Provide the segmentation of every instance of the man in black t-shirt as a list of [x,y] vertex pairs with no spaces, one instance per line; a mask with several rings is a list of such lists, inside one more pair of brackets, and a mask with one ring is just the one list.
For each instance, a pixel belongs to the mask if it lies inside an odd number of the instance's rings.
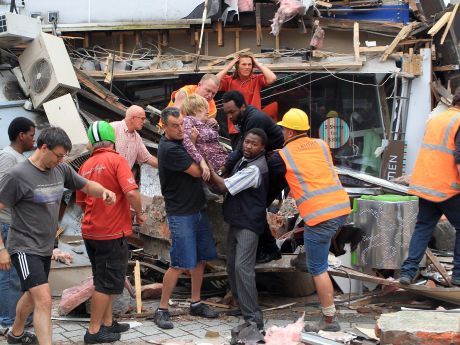
[[206,211],[206,204],[201,179],[202,173],[201,169],[188,154],[182,144],[184,133],[184,121],[178,108],[169,107],[162,110],[161,117],[165,135],[161,138],[158,150],[158,167],[162,194],[165,201],[168,225],[171,233],[170,266],[163,278],[163,289],[159,308],[155,312],[153,319],[157,326],[164,329],[170,329],[174,327],[168,311],[168,302],[180,274],[188,269],[191,273],[192,287],[192,301],[190,307],[190,314],[210,318],[216,318],[219,314],[200,301],[200,290],[206,261],[215,259],[217,255]]

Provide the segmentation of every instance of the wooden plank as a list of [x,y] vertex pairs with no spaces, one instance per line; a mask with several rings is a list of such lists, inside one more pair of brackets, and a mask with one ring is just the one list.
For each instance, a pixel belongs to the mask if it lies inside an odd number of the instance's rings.
[[[321,62],[321,63],[313,61],[306,63],[295,63],[273,64],[264,64],[273,71],[280,72],[319,70],[324,70],[325,67],[330,70],[335,69],[357,69],[361,68],[363,64],[362,61],[357,62],[352,59],[347,61],[327,62]],[[157,69],[133,71],[115,71],[114,76],[115,79],[122,79],[124,80],[142,78],[151,78],[169,76],[175,76],[179,74],[189,74],[194,72],[193,68],[187,67],[189,68],[173,69]],[[211,66],[206,68],[201,65],[201,73],[217,73],[224,67],[220,66]],[[87,71],[88,75],[94,78],[104,78],[104,73],[100,71]]]
[[360,59],[360,53],[359,30],[359,23],[357,22],[354,23],[353,36],[353,41],[354,51],[355,61],[359,61]]
[[344,266],[340,266],[339,271],[331,267],[327,270],[330,275],[354,279],[388,286],[397,286],[400,284],[395,281],[390,281],[386,279],[374,276],[369,275]]
[[135,41],[136,47],[138,47],[142,48],[142,32],[140,31],[135,31],[134,33],[135,37]]
[[89,48],[90,46],[90,34],[87,32],[84,33],[83,48]]
[[236,55],[250,51],[250,48],[246,48],[242,50],[240,50],[235,52],[225,56],[226,57],[216,59],[212,61],[208,64],[208,67],[210,67],[222,62],[224,62],[229,59],[233,59]]
[[460,66],[458,65],[446,65],[442,66],[433,66],[432,70],[436,72],[447,71],[452,71],[459,70],[460,68]]
[[460,6],[460,4],[457,3],[454,7],[454,8],[447,24],[445,30],[441,39],[440,43],[442,46],[444,42],[450,29],[453,22],[459,6]]
[[217,30],[217,43],[219,47],[222,47],[224,45],[223,36],[223,24],[222,20],[218,20],[216,24]]
[[196,31],[194,27],[191,27],[190,30],[190,45],[194,47],[195,45],[196,47],[195,31]]
[[138,314],[142,312],[142,305],[141,286],[140,266],[140,264],[138,260],[136,260],[136,262],[134,272],[135,284],[136,298],[136,302],[137,312]]
[[447,272],[443,265],[441,264],[437,258],[431,251],[428,247],[425,252],[428,258],[432,263],[436,269],[441,275],[449,287],[453,286],[452,285],[451,281]]
[[374,47],[359,47],[359,51],[362,53],[375,53],[380,52],[380,53],[385,51],[388,47],[389,46],[378,46]]
[[122,32],[120,32],[119,39],[119,50],[121,53],[124,52],[124,33]]
[[410,9],[413,13],[417,13],[418,11],[417,5],[416,4],[416,0],[409,0],[407,1]]
[[240,50],[240,31],[235,31],[235,50],[238,51]]
[[84,86],[100,98],[110,104],[116,107],[124,112],[126,110],[126,106],[118,102],[118,97],[105,88],[99,83],[95,80],[87,75],[86,73],[76,68],[74,68],[78,80],[80,84]]
[[400,41],[406,38],[411,32],[415,25],[415,23],[411,23],[408,25],[403,27],[401,30],[383,54],[380,60],[381,62],[386,61],[389,55],[392,54],[395,49]]
[[449,20],[452,13],[453,12],[446,12],[432,27],[428,32],[429,35],[434,36]]
[[104,83],[109,84],[110,84],[113,78],[112,69],[114,62],[114,56],[111,54],[109,54],[108,59],[107,57],[104,71],[105,75]]
[[323,7],[330,8],[333,6],[331,3],[319,0],[315,1],[315,3],[318,7],[318,5]]
[[261,5],[260,3],[256,3],[256,9],[255,13],[256,17],[256,42],[257,46],[261,46],[262,40],[262,34],[261,15]]
[[275,36],[275,50],[278,51],[280,50],[280,41],[279,34]]

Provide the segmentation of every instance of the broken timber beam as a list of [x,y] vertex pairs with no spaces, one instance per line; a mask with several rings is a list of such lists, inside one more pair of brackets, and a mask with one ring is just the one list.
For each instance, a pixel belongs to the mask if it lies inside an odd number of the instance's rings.
[[242,53],[245,53],[250,51],[250,48],[247,48],[240,50],[233,53],[225,56],[226,57],[216,59],[208,63],[208,67],[211,67],[218,64],[226,61],[226,60],[235,58],[238,55]]
[[84,86],[96,95],[106,102],[119,109],[124,112],[127,108],[122,104],[118,101],[118,97],[105,88],[95,80],[86,73],[76,68],[74,68],[78,80],[80,84]]
[[359,23],[357,22],[354,23],[353,39],[354,53],[355,61],[358,62],[360,61],[360,50],[359,31]]
[[452,284],[448,274],[445,268],[439,261],[435,255],[433,254],[429,248],[427,248],[425,252],[428,258],[432,263],[436,269],[441,275],[446,283],[451,288]]
[[452,71],[459,70],[460,68],[460,66],[455,64],[451,65],[437,66],[433,66],[433,71],[437,72]]
[[388,47],[383,54],[380,60],[381,62],[386,61],[389,55],[393,53],[399,42],[409,36],[409,35],[413,29],[415,27],[416,23],[411,23],[408,25],[403,27],[393,41]]
[[428,32],[429,35],[434,36],[449,20],[452,13],[453,12],[446,12],[431,28]]
[[452,12],[448,22],[446,26],[445,30],[440,41],[440,43],[442,46],[444,42],[450,29],[453,22],[459,6],[460,4],[456,4]]

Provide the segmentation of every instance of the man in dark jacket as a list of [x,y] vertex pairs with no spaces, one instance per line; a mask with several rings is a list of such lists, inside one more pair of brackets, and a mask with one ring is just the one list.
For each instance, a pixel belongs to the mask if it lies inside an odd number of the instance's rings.
[[[234,166],[243,156],[242,145],[243,139],[250,129],[259,128],[263,130],[267,137],[267,142],[265,146],[270,174],[278,168],[270,162],[270,158],[271,151],[283,148],[284,140],[281,128],[267,115],[260,110],[250,105],[246,104],[245,99],[242,93],[238,91],[228,91],[223,96],[223,110],[229,118],[238,128],[240,133],[233,146],[233,150],[225,166],[222,170],[222,173],[231,172]],[[265,232],[260,236],[257,258],[257,263],[262,263],[281,258],[281,254],[271,233],[267,223],[265,220]],[[267,207],[274,201],[274,195],[267,199]],[[279,180],[273,180],[270,176],[270,184],[278,184]]]
[[258,128],[253,128],[246,133],[243,143],[243,156],[234,167],[229,178],[222,178],[211,170],[211,178],[218,191],[226,193],[223,207],[224,220],[230,225],[227,241],[227,268],[230,286],[233,296],[238,300],[244,319],[256,323],[259,329],[263,329],[263,316],[257,300],[258,295],[256,286],[255,275],[256,250],[259,237],[265,230],[266,212],[266,203],[268,191],[268,170],[264,150],[267,137],[264,131]]

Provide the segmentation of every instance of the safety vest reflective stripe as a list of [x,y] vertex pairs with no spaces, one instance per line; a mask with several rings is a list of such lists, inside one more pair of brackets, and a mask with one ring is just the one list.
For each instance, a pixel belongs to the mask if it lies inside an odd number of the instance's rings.
[[460,114],[455,114],[457,115],[453,116],[446,128],[446,131],[443,139],[443,143],[441,143],[445,146],[447,145],[449,136],[450,136],[452,129],[454,125],[460,118]]
[[319,217],[325,214],[335,211],[348,208],[350,207],[350,202],[345,202],[347,203],[342,203],[330,206],[309,214],[307,216],[303,217],[304,222],[306,223],[311,220],[315,218]]
[[410,188],[408,189],[412,190],[428,195],[438,198],[444,199],[447,198],[447,194],[436,190],[430,189],[426,187],[415,185],[410,185]]
[[[336,185],[325,187],[327,188],[319,189],[314,191],[310,191],[306,183],[303,178],[300,170],[295,163],[287,147],[284,147],[282,150],[285,155],[286,159],[291,167],[294,174],[298,182],[302,189],[303,194],[299,198],[295,200],[298,207],[305,201],[314,197],[342,190],[342,186],[336,175],[335,170],[331,161],[324,143],[319,140],[315,140],[321,147],[329,167],[331,174],[336,182]],[[332,211],[340,210],[340,209],[344,208],[343,203],[339,205],[335,205],[330,207],[324,208],[309,215],[304,218],[312,219],[326,214]],[[349,207],[349,203],[346,203],[345,207]]]
[[453,155],[454,151],[446,147],[445,146],[432,144],[422,143],[421,147],[426,149],[443,152],[444,153]]

